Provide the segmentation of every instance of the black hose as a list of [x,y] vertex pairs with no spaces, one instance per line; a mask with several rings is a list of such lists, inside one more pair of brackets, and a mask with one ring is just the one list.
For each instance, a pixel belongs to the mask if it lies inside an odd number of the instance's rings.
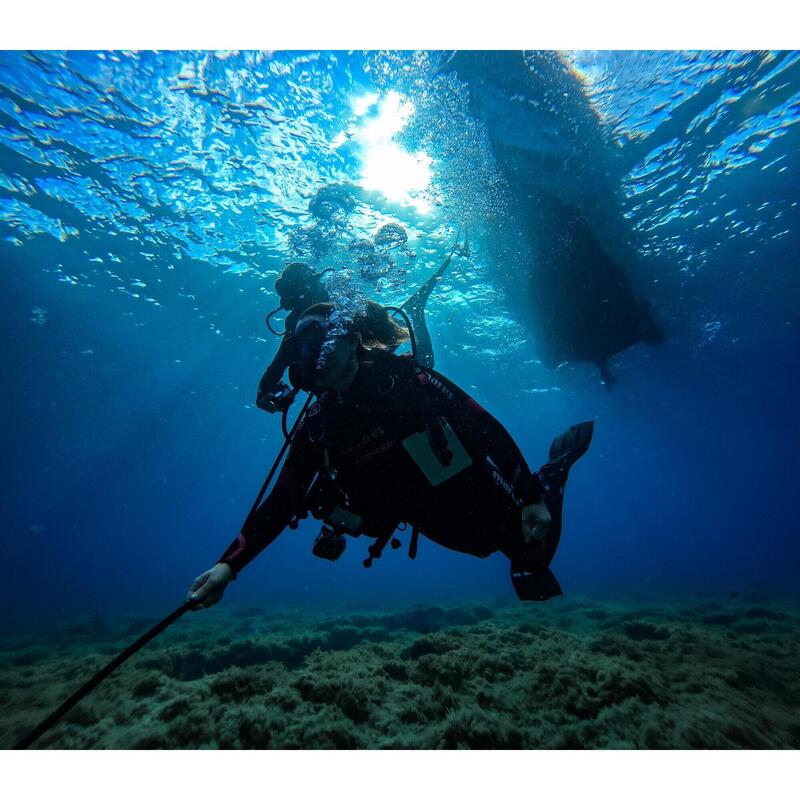
[[243,529],[247,527],[252,517],[255,513],[285,453],[292,441],[299,425],[305,416],[307,410],[313,398],[313,394],[309,394],[303,406],[288,435],[285,439],[280,451],[267,476],[256,499],[253,504],[243,526]]
[[290,434],[287,427],[287,423],[289,407],[283,409],[281,416],[281,429],[285,440],[289,440]]
[[403,318],[409,334],[409,337],[413,355],[416,360],[417,357],[417,344],[414,332],[413,327],[407,314],[404,310],[398,307],[390,306],[383,306],[387,311],[400,314]]
[[15,749],[27,749],[44,733],[55,724],[82,699],[98,686],[101,682],[157,635],[162,632],[191,608],[197,601],[187,601],[153,627],[119,654],[74,693],[32,731],[15,745]]
[[271,322],[271,318],[276,314],[284,309],[280,306],[275,309],[267,314],[265,318],[265,324],[271,333],[277,336],[281,337],[287,334],[286,329],[282,332],[275,330],[272,326]]
[[[289,439],[293,436],[294,428],[290,432],[287,427],[288,412],[299,390],[297,388],[293,388],[287,397],[288,403],[283,409],[281,416],[281,429],[285,440]],[[308,404],[308,399],[305,405],[301,411],[301,414],[304,413],[305,409]]]

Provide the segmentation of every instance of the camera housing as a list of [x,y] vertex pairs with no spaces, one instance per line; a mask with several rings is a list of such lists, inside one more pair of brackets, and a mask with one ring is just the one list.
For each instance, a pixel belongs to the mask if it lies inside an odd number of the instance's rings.
[[342,554],[346,547],[346,542],[345,537],[342,533],[327,525],[323,525],[313,544],[312,551],[313,555],[331,561],[336,561]]

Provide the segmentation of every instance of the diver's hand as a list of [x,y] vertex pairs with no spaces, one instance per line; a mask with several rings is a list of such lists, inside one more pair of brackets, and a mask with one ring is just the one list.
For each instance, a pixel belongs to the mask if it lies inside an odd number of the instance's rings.
[[259,408],[269,413],[278,413],[282,411],[281,407],[276,403],[270,395],[263,395],[258,398],[256,405]]
[[296,393],[288,386],[284,382],[279,382],[272,391],[259,391],[256,405],[261,409],[270,413],[280,413],[290,406],[294,399]]
[[233,578],[232,570],[228,564],[220,562],[197,577],[193,582],[187,595],[187,601],[197,601],[192,610],[207,608],[218,602],[223,596],[226,586]]
[[544,538],[549,530],[551,522],[551,515],[544,502],[540,502],[527,506],[522,509],[522,534],[526,543],[536,540],[540,540]]

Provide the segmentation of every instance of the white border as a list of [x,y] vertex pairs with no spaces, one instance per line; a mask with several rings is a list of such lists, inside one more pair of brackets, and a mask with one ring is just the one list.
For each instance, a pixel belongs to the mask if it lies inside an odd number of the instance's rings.
[[[180,48],[301,49],[454,48],[796,48],[800,42],[797,6],[775,0],[748,3],[675,0],[662,4],[633,0],[557,3],[525,0],[443,3],[432,0],[410,0],[392,5],[371,0],[279,2],[141,0],[125,5],[108,0],[41,1],[21,5],[18,0],[3,11],[0,49]],[[109,752],[0,753],[4,795],[19,798],[142,800],[142,796],[223,798],[254,794],[278,798],[322,796],[327,800],[438,798],[510,798],[554,795],[559,797],[672,800],[678,797],[722,797],[732,800],[782,796],[797,783],[797,753],[753,752],[579,753],[567,752],[477,753],[310,753],[304,752],[212,753],[198,752],[139,753]]]
[[595,800],[665,800],[722,797],[726,800],[751,800],[755,797],[782,797],[796,785],[797,752],[710,751],[648,752],[621,751],[580,753],[572,751],[480,752],[317,752],[279,751],[239,753],[225,752],[57,752],[0,753],[5,796],[17,799],[57,797],[61,800],[140,800],[144,797],[173,798],[310,798],[321,797],[327,800],[429,800],[472,800],[512,800],[529,797],[588,798]]
[[0,26],[0,49],[404,49],[415,48],[582,49],[711,49],[796,48],[800,45],[799,4],[784,0],[761,0],[757,3],[734,0],[669,0],[660,3],[643,0],[482,0],[401,0],[393,3],[376,0],[139,0],[127,3],[112,0],[16,0],[5,5]]

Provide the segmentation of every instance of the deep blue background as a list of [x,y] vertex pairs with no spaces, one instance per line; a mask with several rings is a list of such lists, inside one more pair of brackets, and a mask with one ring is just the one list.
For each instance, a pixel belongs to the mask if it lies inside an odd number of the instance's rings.
[[[129,300],[122,296],[100,302],[90,290],[83,295],[33,270],[30,254],[6,245],[2,277],[4,354],[3,439],[4,620],[48,620],[93,611],[157,611],[178,602],[189,580],[212,563],[235,534],[281,441],[277,419],[249,406],[270,345],[231,343],[212,335],[189,314],[146,313],[141,328],[131,325]],[[532,465],[543,460],[551,436],[577,420],[596,419],[596,437],[589,454],[572,473],[567,495],[566,528],[554,567],[566,591],[691,590],[792,589],[798,578],[797,442],[798,342],[796,328],[788,323],[772,337],[755,337],[742,347],[695,354],[687,337],[676,336],[656,351],[633,351],[624,358],[618,385],[609,393],[587,375],[578,388],[537,394],[510,404],[503,387],[444,354],[439,368],[463,385],[480,385],[479,397],[517,438]],[[351,541],[345,556],[335,566],[311,557],[312,525],[306,525],[286,533],[229,590],[229,601],[336,605],[342,601],[376,604],[511,595],[503,557],[480,561],[442,550],[423,539],[416,563],[390,550],[369,572],[360,566],[364,542]],[[36,304],[53,309],[45,326],[30,325],[27,311]],[[786,319],[795,311],[787,297]]]
[[[0,415],[2,434],[2,575],[0,602],[3,626],[38,625],[91,613],[164,613],[182,600],[191,578],[213,564],[236,533],[282,440],[278,420],[253,407],[256,385],[275,343],[261,341],[263,316],[273,299],[200,261],[183,264],[179,289],[199,291],[204,309],[213,309],[227,334],[220,337],[167,282],[160,297],[175,300],[166,309],[145,306],[120,293],[59,282],[49,268],[101,249],[97,239],[66,245],[42,235],[19,246],[0,240],[0,278],[3,388]],[[797,269],[800,238],[796,209],[784,222],[791,232],[748,253],[735,243],[718,250],[692,281],[667,283],[654,293],[654,311],[665,323],[668,342],[656,349],[634,348],[613,362],[620,383],[607,392],[590,366],[566,366],[550,374],[514,358],[498,365],[461,351],[439,316],[432,329],[439,369],[472,392],[513,434],[533,467],[544,460],[551,438],[577,420],[594,419],[597,431],[591,450],[575,469],[567,489],[565,528],[554,568],[566,592],[795,590],[800,573],[797,467],[800,348]],[[315,525],[304,523],[297,532],[288,531],[231,586],[226,603],[331,606],[514,598],[502,556],[483,561],[443,550],[422,538],[416,562],[389,549],[370,571],[361,568],[366,542],[350,540],[345,556],[335,565],[311,557]],[[798,197],[798,172],[795,166],[776,183],[752,185],[753,200]],[[129,243],[117,248],[130,275],[146,274],[151,267]],[[714,339],[706,342],[690,320],[704,317],[723,321]],[[533,376],[553,391],[521,394]],[[48,309],[46,325],[31,323],[33,307]],[[748,183],[735,184],[742,207],[746,206]],[[468,305],[457,312],[463,320],[475,313]]]

